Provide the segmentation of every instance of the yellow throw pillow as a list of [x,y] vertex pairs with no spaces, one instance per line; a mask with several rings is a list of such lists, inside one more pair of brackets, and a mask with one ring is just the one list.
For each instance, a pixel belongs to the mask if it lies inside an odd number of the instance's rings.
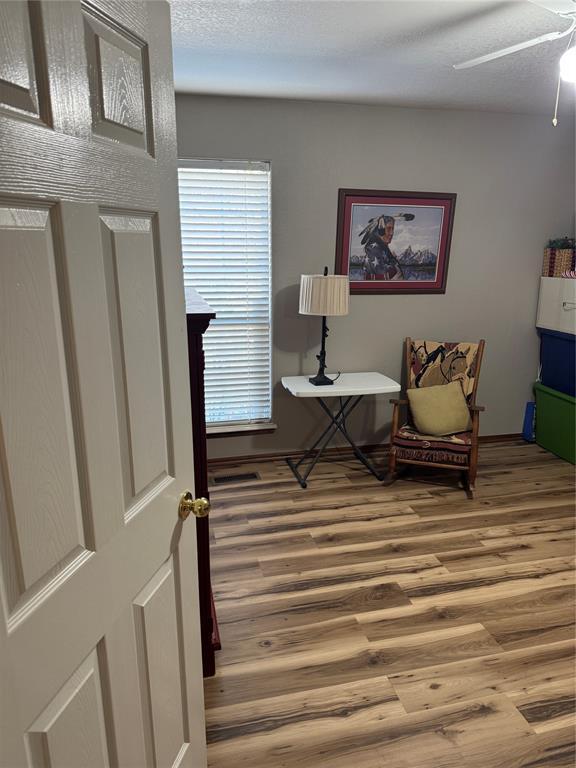
[[444,385],[407,389],[407,395],[415,427],[421,433],[426,435],[441,436],[467,431],[471,428],[471,420],[468,405],[459,382],[455,381]]

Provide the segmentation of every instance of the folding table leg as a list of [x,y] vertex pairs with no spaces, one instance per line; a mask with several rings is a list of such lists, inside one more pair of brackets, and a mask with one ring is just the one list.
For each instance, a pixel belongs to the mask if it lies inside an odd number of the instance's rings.
[[[338,423],[334,422],[336,427],[346,439],[352,448],[355,456],[378,480],[382,480],[384,475],[376,470],[373,465],[352,439],[347,430],[345,424],[345,420],[359,403],[363,396],[358,396],[355,402],[351,405],[349,409],[344,411],[341,419]],[[327,414],[331,415],[330,409],[323,400],[318,398],[320,405]]]
[[[292,458],[286,458],[286,461],[302,488],[307,488],[307,478],[338,430],[338,421],[342,416],[347,406],[353,398],[353,396],[349,396],[339,410],[335,415],[328,409],[327,411],[330,421],[329,425],[315,442],[296,463]],[[306,468],[304,474],[300,473],[299,468],[305,462],[313,455],[317,448],[318,449],[314,457]],[[315,398],[318,402],[322,403],[321,398]]]
[[[286,461],[302,488],[307,488],[307,478],[327,447],[338,431],[343,435],[352,448],[355,456],[378,480],[383,480],[383,474],[378,472],[365,455],[355,443],[349,434],[346,425],[346,419],[363,399],[363,395],[349,396],[343,404],[340,399],[340,408],[335,414],[320,397],[315,398],[331,422],[311,448],[296,462],[290,458],[286,458]],[[311,458],[315,451],[315,455],[306,467],[304,473],[300,473],[300,466]]]

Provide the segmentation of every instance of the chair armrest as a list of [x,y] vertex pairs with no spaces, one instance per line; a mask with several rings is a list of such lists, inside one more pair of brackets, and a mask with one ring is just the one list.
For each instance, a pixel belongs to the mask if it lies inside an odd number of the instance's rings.
[[469,410],[472,412],[481,412],[485,411],[485,407],[483,406],[473,405],[469,405]]
[[389,403],[396,405],[408,405],[409,401],[406,399],[390,399]]

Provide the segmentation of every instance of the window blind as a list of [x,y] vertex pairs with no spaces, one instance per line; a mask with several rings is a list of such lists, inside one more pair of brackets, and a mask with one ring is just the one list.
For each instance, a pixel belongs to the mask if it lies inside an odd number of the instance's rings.
[[270,168],[269,163],[180,160],[178,171],[184,279],[185,285],[194,287],[216,313],[204,337],[206,419],[208,424],[246,424],[271,421],[271,243],[270,210]]

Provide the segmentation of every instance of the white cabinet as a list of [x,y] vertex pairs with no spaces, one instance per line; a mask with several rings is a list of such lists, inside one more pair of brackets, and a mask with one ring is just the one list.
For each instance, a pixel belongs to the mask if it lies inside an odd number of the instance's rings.
[[576,279],[548,277],[541,277],[537,319],[537,327],[576,335]]

